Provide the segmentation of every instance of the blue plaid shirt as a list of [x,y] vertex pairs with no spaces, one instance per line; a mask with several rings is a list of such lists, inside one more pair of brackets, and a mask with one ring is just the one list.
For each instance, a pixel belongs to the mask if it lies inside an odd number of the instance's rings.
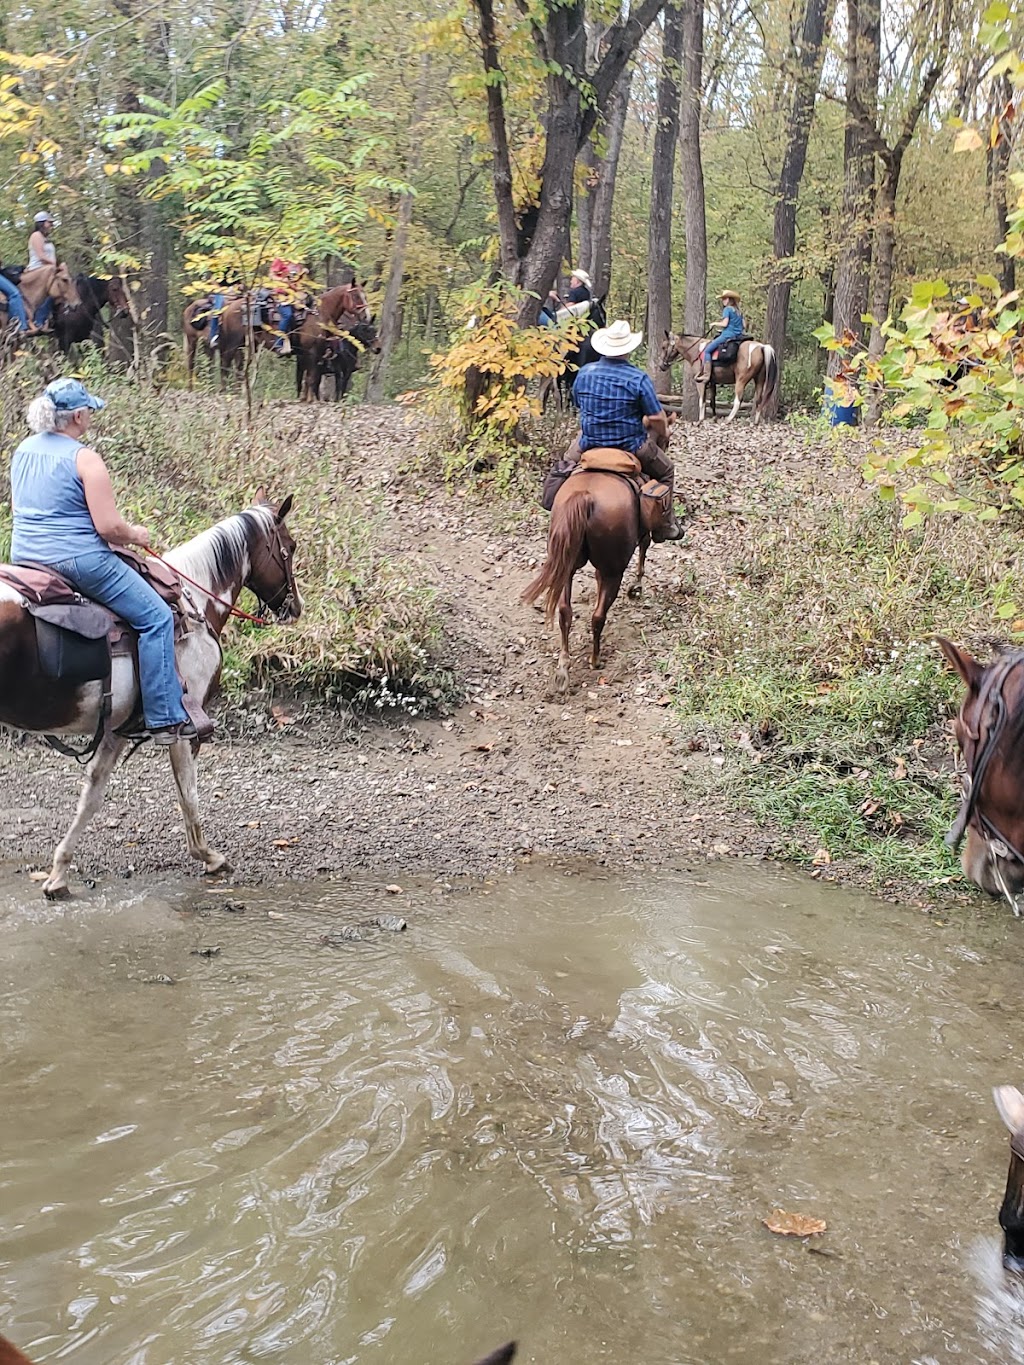
[[580,412],[581,431],[580,452],[599,447],[623,449],[636,454],[649,438],[642,421],[643,415],[657,415],[662,409],[649,376],[626,360],[605,358],[581,368],[573,385],[573,393]]

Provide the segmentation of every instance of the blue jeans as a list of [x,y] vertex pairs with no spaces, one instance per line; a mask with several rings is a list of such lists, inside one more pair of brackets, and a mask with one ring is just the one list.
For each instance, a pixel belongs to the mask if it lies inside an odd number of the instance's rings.
[[34,318],[34,322],[37,327],[41,327],[45,326],[49,319],[53,308],[53,301],[48,295],[39,305],[35,311]]
[[182,703],[182,689],[175,667],[173,615],[169,607],[138,573],[109,551],[95,550],[54,563],[52,567],[84,595],[106,607],[137,630],[140,680],[144,715],[147,728],[155,729],[178,725],[188,719]]
[[724,343],[737,339],[738,334],[734,335],[727,335],[723,334],[707,344],[703,352],[703,360],[705,364],[709,363]]
[[9,318],[19,324],[19,329],[22,333],[28,330],[28,322],[23,300],[18,287],[0,273],[0,292],[7,297]]
[[209,333],[209,341],[212,347],[218,340],[221,316],[219,311],[224,307],[225,296],[222,292],[212,294],[213,311],[210,316]]
[[[292,324],[295,310],[294,306],[290,303],[282,303],[279,307],[279,330],[287,336]],[[283,338],[277,338],[275,342],[275,349],[280,350],[283,346]]]

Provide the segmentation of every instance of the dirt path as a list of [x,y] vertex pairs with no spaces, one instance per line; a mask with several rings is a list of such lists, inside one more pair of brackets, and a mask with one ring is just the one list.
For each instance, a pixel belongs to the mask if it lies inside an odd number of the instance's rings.
[[[619,598],[609,618],[603,667],[595,674],[585,662],[594,584],[589,569],[577,579],[572,695],[553,700],[549,688],[556,639],[540,613],[519,603],[519,595],[543,555],[546,517],[538,512],[513,530],[498,530],[494,513],[465,497],[401,472],[403,460],[420,437],[397,409],[353,409],[344,418],[349,455],[339,458],[338,479],[354,489],[384,480],[394,512],[392,549],[438,586],[465,702],[451,717],[385,725],[356,721],[280,731],[268,740],[215,744],[203,755],[202,778],[207,834],[232,859],[239,880],[373,871],[394,880],[407,873],[445,877],[512,869],[527,857],[548,856],[669,866],[702,858],[768,851],[769,839],[742,817],[726,821],[687,795],[687,768],[706,761],[675,730],[658,666],[688,627],[694,582],[721,575],[742,531],[745,505],[735,497],[754,465],[778,464],[780,477],[814,479],[803,452],[787,429],[714,425],[680,432],[674,442],[682,494],[697,511],[686,543],[652,548],[642,601]],[[161,756],[144,752],[114,776],[107,804],[79,852],[79,875],[88,878],[161,870],[190,871],[169,773]],[[45,863],[73,811],[78,777],[72,766],[30,741],[0,756],[0,856],[33,868]],[[301,415],[302,423],[337,422],[336,412],[323,409]],[[382,424],[390,463],[373,465],[370,454],[380,448]]]

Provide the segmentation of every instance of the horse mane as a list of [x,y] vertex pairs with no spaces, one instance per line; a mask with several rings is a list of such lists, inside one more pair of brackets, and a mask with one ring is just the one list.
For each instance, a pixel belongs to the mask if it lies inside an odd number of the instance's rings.
[[218,590],[225,588],[239,573],[243,582],[249,569],[251,549],[258,536],[268,529],[274,515],[270,506],[253,506],[222,520],[168,553],[168,562],[183,573]]

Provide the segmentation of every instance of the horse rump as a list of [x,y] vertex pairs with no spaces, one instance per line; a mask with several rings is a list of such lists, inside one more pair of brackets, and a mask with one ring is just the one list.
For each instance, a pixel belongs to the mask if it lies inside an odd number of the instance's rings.
[[549,534],[546,558],[539,573],[524,590],[521,600],[530,605],[546,593],[545,616],[549,623],[553,621],[559,602],[567,588],[578,565],[582,563],[588,525],[593,511],[593,499],[590,492],[585,489],[568,492],[568,496],[555,502]]

